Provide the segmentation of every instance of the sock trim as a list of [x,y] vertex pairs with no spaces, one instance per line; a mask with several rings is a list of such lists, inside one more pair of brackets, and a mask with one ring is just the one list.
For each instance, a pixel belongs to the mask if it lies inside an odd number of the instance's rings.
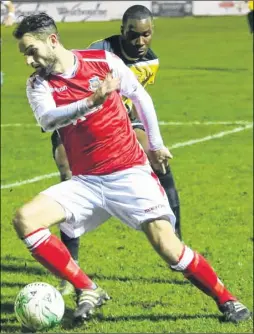
[[31,251],[38,247],[39,245],[49,238],[51,234],[49,230],[44,228],[43,229],[39,229],[31,233],[24,237],[24,240],[23,240],[28,249]]
[[179,262],[175,265],[171,265],[171,268],[177,271],[184,271],[189,265],[193,260],[194,256],[194,252],[189,248],[190,247],[184,246],[184,249],[182,254],[181,255]]

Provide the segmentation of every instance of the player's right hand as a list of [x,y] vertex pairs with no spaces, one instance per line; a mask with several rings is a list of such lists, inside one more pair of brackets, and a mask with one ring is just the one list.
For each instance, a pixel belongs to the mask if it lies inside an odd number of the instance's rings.
[[120,79],[117,77],[113,77],[112,72],[109,72],[106,76],[104,80],[101,84],[99,88],[95,91],[95,93],[88,98],[89,107],[95,107],[103,104],[110,94],[115,91],[120,89]]
[[3,22],[3,24],[7,27],[9,27],[13,25],[14,23],[14,18],[10,16],[7,16]]
[[151,164],[156,171],[159,171],[163,173],[164,174],[166,174],[166,168],[168,164],[168,159],[172,159],[174,157],[166,147],[162,148],[162,149],[154,151],[149,150],[147,155],[151,163]]

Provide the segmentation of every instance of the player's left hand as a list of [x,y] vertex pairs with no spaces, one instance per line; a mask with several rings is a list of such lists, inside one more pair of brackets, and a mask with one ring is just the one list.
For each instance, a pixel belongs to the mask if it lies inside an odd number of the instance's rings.
[[172,159],[174,157],[166,147],[162,148],[162,149],[154,151],[149,150],[148,155],[148,157],[154,169],[159,171],[163,173],[164,175],[166,172],[166,167],[168,164],[168,159]]

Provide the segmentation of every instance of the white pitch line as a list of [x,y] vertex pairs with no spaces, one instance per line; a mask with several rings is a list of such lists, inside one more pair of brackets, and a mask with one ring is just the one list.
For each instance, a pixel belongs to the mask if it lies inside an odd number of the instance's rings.
[[39,125],[37,124],[29,124],[15,123],[11,124],[12,123],[8,124],[1,124],[1,128],[10,127],[34,127],[38,126],[39,128]]
[[[252,123],[250,121],[240,120],[238,121],[203,121],[205,122],[199,121],[182,122],[178,121],[158,121],[159,125],[185,126],[200,125],[247,125]],[[37,124],[29,124],[15,123],[11,124],[1,124],[1,128],[12,127],[39,127],[39,125]]]
[[207,121],[201,122],[201,121],[183,122],[172,122],[158,121],[159,125],[173,125],[171,126],[178,125],[189,125],[187,126],[196,125],[246,125],[253,124],[249,121],[245,121],[242,120],[238,121]]
[[194,145],[194,144],[211,140],[223,137],[228,135],[231,134],[243,131],[247,129],[249,129],[253,127],[253,124],[249,124],[243,127],[238,127],[231,130],[225,131],[220,132],[213,135],[205,136],[207,137],[199,138],[195,139],[180,143],[173,144],[170,148],[171,149],[188,146]]
[[1,189],[5,189],[12,188],[36,182],[41,181],[41,180],[51,178],[59,175],[58,171],[53,173],[47,174],[39,176],[34,177],[34,178],[18,182],[13,183],[11,184],[1,185]]
[[[213,135],[211,135],[201,138],[199,138],[183,142],[180,142],[172,145],[170,148],[171,149],[194,145],[194,144],[211,140],[224,137],[225,136],[235,133],[243,131],[249,129],[253,127],[253,124],[249,124],[243,127],[238,127],[231,130],[225,131],[220,132]],[[58,171],[54,173],[52,173],[34,177],[34,178],[18,182],[13,183],[11,184],[1,185],[1,189],[5,189],[12,188],[40,181],[41,180],[51,178],[59,175]]]

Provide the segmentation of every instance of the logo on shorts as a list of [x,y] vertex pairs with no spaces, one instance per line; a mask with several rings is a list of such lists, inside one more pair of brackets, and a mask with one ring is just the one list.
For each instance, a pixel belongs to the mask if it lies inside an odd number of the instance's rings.
[[100,80],[98,76],[95,76],[90,79],[89,80],[89,90],[94,92],[95,91],[100,87],[102,81]]
[[157,205],[144,210],[145,213],[148,213],[155,210],[165,207],[165,205],[159,204]]

